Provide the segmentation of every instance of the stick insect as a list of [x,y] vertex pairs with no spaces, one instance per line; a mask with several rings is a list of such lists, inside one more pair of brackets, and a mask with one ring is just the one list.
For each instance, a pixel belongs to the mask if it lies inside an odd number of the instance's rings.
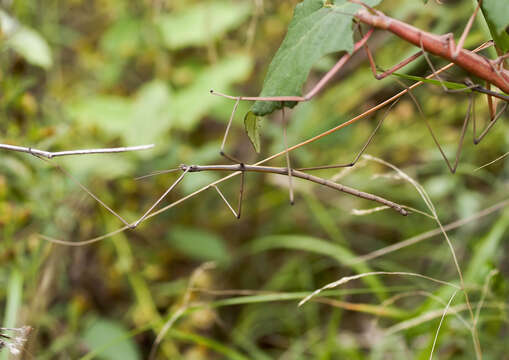
[[[286,119],[283,115],[283,134],[285,146],[285,150],[271,156],[252,165],[246,165],[224,151],[227,137],[239,103],[245,100],[257,100],[281,102],[288,101],[300,102],[309,100],[319,93],[333,77],[350,59],[353,53],[365,48],[372,69],[377,78],[383,78],[395,72],[427,52],[437,54],[432,47],[438,44],[439,49],[445,48],[448,53],[442,57],[449,59],[452,63],[432,73],[427,79],[435,77],[455,64],[468,69],[464,64],[472,62],[484,64],[483,70],[475,74],[506,91],[505,83],[509,77],[502,65],[507,55],[503,55],[495,61],[489,60],[476,53],[490,46],[492,42],[481,46],[473,51],[469,51],[462,48],[464,41],[471,27],[479,6],[471,17],[465,29],[458,45],[453,46],[454,42],[451,36],[442,37],[423,32],[419,29],[413,28],[418,35],[418,46],[422,49],[417,53],[381,74],[377,74],[373,58],[367,46],[367,42],[376,27],[392,31],[391,27],[383,25],[386,19],[392,20],[383,14],[366,6],[364,9],[355,14],[357,21],[373,26],[354,46],[352,54],[346,54],[338,62],[317,84],[311,91],[304,96],[245,97],[239,96],[231,96],[212,91],[212,94],[229,98],[236,101],[226,129],[221,146],[220,154],[237,165],[224,165],[214,169],[195,165],[183,165],[170,171],[183,171],[177,179],[137,221],[130,223],[109,208],[82,185],[78,183],[80,187],[109,211],[122,221],[125,226],[120,229],[92,240],[99,240],[124,230],[136,228],[142,222],[208,189],[215,189],[219,195],[236,217],[240,217],[245,172],[262,170],[254,168],[280,156],[286,156],[287,168],[266,167],[263,172],[271,172],[276,174],[288,176],[291,203],[293,198],[292,178],[304,171],[340,167],[350,167],[354,165],[368,146],[382,124],[382,119],[354,159],[350,163],[309,168],[293,169],[290,162],[289,152],[308,144],[352,124],[357,121],[394,102],[402,96],[410,93],[417,86],[421,85],[424,81],[419,81],[398,94],[350,120],[289,148],[286,137]],[[156,211],[154,210],[178,184],[188,172],[206,171],[232,171],[233,173],[190,194]],[[217,186],[221,182],[237,175],[241,175],[241,181],[238,211],[234,210]],[[467,87],[469,91],[487,94],[489,99],[496,97],[507,102],[509,100],[505,94],[498,93],[487,88],[472,84]],[[480,141],[500,116],[493,116],[491,122],[478,139]],[[394,210],[403,209],[403,205],[391,206]],[[161,171],[155,174],[165,173],[169,171]],[[321,179],[319,183],[327,180]],[[502,77],[502,81],[496,80]],[[373,196],[372,200],[378,197]]]
[[[310,138],[255,163],[253,166],[259,166],[286,154],[303,146],[307,145],[344,128],[363,118],[364,118],[383,108],[395,103],[399,99],[410,91],[424,84],[424,81],[419,81],[395,95],[349,120]],[[62,168],[56,164],[54,165],[79,186],[84,191],[102,206],[124,223],[123,227],[102,235],[86,240],[74,242],[53,238],[45,235],[39,234],[40,237],[48,241],[67,246],[82,246],[91,244],[108,238],[125,231],[133,228],[133,226],[110,208],[108,207],[95,195],[76,179],[69,174]],[[138,225],[143,222],[164,212],[203,192],[212,188],[218,189],[217,185],[236,176],[244,174],[244,171],[236,171],[233,167],[227,170],[234,172],[209,184],[202,187],[189,194],[184,196],[157,210],[153,207],[153,211],[146,215],[143,219],[138,221]],[[154,172],[141,178],[170,172],[181,171],[185,171],[188,167],[184,165],[174,169]],[[449,64],[437,70],[435,74],[439,74],[451,68],[454,64],[449,62]],[[479,51],[486,46],[482,46],[475,50]],[[436,75],[432,74],[426,78],[429,79]],[[174,188],[176,184],[171,184],[170,189]],[[239,215],[240,211],[233,213]],[[163,196],[157,203],[162,201]],[[180,177],[176,181],[181,181]],[[400,205],[405,211],[405,207]],[[165,196],[170,192],[168,191],[165,194]],[[230,209],[233,209],[228,203]],[[282,175],[280,170],[277,171]]]
[[[349,0],[350,2],[362,5],[364,7],[353,15],[357,22],[371,26],[368,32],[355,45],[352,53],[344,55],[305,96],[261,96],[257,97],[233,96],[224,94],[211,90],[211,94],[235,100],[235,104],[223,138],[220,154],[229,160],[239,163],[234,157],[225,154],[224,150],[225,144],[239,101],[264,101],[281,102],[282,112],[284,117],[284,101],[301,102],[309,101],[318,94],[333,77],[350,59],[351,55],[361,48],[365,50],[374,77],[378,80],[386,78],[423,55],[432,70],[433,77],[437,78],[444,90],[450,91],[433,66],[429,58],[428,53],[434,54],[450,61],[472,74],[486,81],[487,88],[469,81],[461,91],[470,91],[470,103],[463,124],[454,163],[451,165],[418,102],[409,89],[408,93],[416,105],[420,115],[424,121],[450,172],[454,174],[458,166],[467,127],[471,117],[473,118],[473,144],[479,144],[509,106],[509,96],[490,90],[491,83],[505,92],[509,92],[509,72],[504,67],[504,61],[509,57],[509,53],[500,56],[494,60],[490,60],[478,54],[484,47],[479,48],[474,51],[465,50],[463,46],[481,6],[483,0],[479,0],[473,13],[470,17],[457,44],[452,33],[439,36],[423,31],[403,22],[389,17],[358,0]],[[372,54],[367,43],[375,28],[390,31],[402,39],[420,48],[418,52],[389,69],[379,74]],[[475,114],[475,104],[474,93],[486,94],[489,107],[490,120],[484,130],[478,136]],[[369,145],[382,124],[383,119],[377,125],[353,160],[349,163],[302,168],[297,170],[307,171],[354,166]],[[290,201],[293,205],[293,197],[291,171],[288,171],[289,182]],[[497,112],[493,98],[497,98],[504,102],[501,109]],[[287,150],[286,139],[286,121],[283,121],[283,137]],[[289,156],[286,150],[287,169],[291,169]]]

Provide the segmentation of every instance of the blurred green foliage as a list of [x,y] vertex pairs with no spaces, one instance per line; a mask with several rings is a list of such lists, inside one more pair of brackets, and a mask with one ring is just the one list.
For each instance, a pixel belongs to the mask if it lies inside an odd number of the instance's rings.
[[[389,359],[428,358],[440,315],[451,294],[450,288],[410,277],[367,277],[326,293],[324,298],[297,308],[297,303],[311,291],[343,276],[372,271],[409,271],[457,283],[458,277],[447,245],[440,235],[367,262],[354,263],[355,258],[435,228],[435,222],[416,213],[404,218],[387,211],[356,217],[350,210],[373,207],[369,202],[296,180],[296,206],[288,206],[287,178],[247,173],[243,218],[236,221],[214,190],[209,190],[143,223],[140,227],[87,246],[69,247],[46,242],[37,233],[73,242],[89,239],[120,228],[120,222],[81,191],[74,182],[49,164],[26,154],[2,152],[0,163],[0,319],[3,326],[33,326],[24,358],[51,359],[145,359],[165,321],[180,314],[159,346],[157,359]],[[210,95],[209,89],[235,95],[258,95],[270,62],[283,39],[297,1],[231,0],[119,0],[19,2],[0,0],[0,142],[54,151],[98,147],[128,146],[154,142],[155,150],[124,154],[83,156],[55,160],[125,218],[135,221],[178,176],[173,173],[135,182],[134,177],[184,164],[225,163],[218,151],[234,101]],[[450,175],[410,98],[403,98],[393,109],[367,152],[397,165],[419,181],[429,193],[444,224],[473,215],[507,197],[508,163],[503,160],[479,171],[472,170],[508,151],[506,114],[478,147],[466,142],[457,175]],[[474,305],[479,302],[487,275],[493,268],[500,271],[490,282],[478,326],[485,359],[501,359],[507,356],[507,297],[509,293],[506,230],[509,224],[508,211],[498,211],[449,232]],[[374,81],[363,53],[354,57],[320,96],[289,111],[289,144],[295,144],[347,120],[403,89],[394,78]],[[380,7],[385,13],[437,34],[453,31],[457,39],[473,9],[471,1],[433,2],[385,0]],[[291,153],[294,167],[350,162],[383,114],[378,114]],[[469,100],[464,94],[445,94],[438,85],[428,83],[413,92],[452,159]],[[363,161],[338,181],[420,209],[426,209],[415,189],[378,164]],[[242,119],[252,104],[241,102],[227,144],[227,151],[249,163],[284,149],[280,114],[262,118],[261,155],[255,153],[244,131]],[[439,336],[435,358],[470,359],[474,357],[469,329],[454,315],[446,318]],[[378,32],[371,43],[379,67],[387,68],[415,52],[415,48],[386,33]],[[190,173],[166,201],[173,201],[220,177],[218,173]],[[332,54],[320,59],[312,71],[304,88],[312,87],[340,55]],[[479,19],[465,44],[469,49],[490,37]],[[387,336],[384,330],[436,311],[438,316]],[[405,75],[422,76],[430,72],[423,59],[403,68]],[[220,185],[228,200],[237,198],[239,181],[237,177]],[[488,118],[485,99],[478,96],[476,112],[481,124]],[[459,82],[468,75],[454,68],[443,78]],[[464,298],[458,293],[451,306],[464,310]],[[339,170],[323,170],[318,175],[332,179]],[[215,261],[217,268],[199,268],[207,261]],[[276,166],[286,166],[283,157],[272,162]],[[431,58],[437,67],[444,62]]]

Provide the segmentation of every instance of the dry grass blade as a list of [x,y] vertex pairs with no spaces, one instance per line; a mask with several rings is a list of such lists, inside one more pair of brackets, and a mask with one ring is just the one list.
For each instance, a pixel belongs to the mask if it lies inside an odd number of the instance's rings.
[[[404,179],[414,186],[414,187],[418,192],[432,214],[441,231],[449,247],[459,278],[462,291],[464,295],[466,304],[468,308],[472,323],[474,323],[474,314],[465,285],[463,276],[455,250],[449,237],[438,217],[436,210],[429,196],[425,190],[420,184],[394,165],[383,160],[369,155],[363,155],[364,158],[370,160],[380,163],[394,170]],[[476,326],[472,326],[471,332],[477,359],[482,359],[482,354]]]
[[336,281],[328,284],[316,290],[299,302],[298,306],[301,306],[320,293],[325,290],[334,288],[349,282],[353,280],[359,279],[367,276],[384,275],[409,276],[421,278],[444,285],[447,285],[457,289],[461,288],[452,283],[430,277],[420,274],[416,273],[404,272],[389,272],[381,271],[379,272],[372,272],[343,277]]
[[[377,250],[362,256],[353,259],[350,265],[356,263],[369,261],[407,247],[441,234],[442,234],[442,228],[436,228],[436,229],[425,232],[389,246]],[[474,221],[478,220],[504,208],[509,205],[509,199],[500,202],[466,218],[458,220],[444,226],[443,229],[446,231],[454,230]]]

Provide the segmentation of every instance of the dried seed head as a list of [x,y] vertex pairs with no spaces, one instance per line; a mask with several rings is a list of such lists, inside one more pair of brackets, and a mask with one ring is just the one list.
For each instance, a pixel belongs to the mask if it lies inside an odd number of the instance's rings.
[[0,349],[7,348],[12,355],[16,355],[20,354],[23,349],[25,343],[32,328],[29,326],[24,326],[19,328],[0,328]]

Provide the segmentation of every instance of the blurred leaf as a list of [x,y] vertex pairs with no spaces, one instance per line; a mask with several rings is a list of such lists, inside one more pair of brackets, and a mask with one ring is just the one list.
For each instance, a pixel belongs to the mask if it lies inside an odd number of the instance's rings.
[[247,19],[250,13],[250,2],[246,1],[215,1],[188,6],[182,11],[175,13],[163,15],[159,18],[158,23],[165,44],[168,48],[173,50],[183,48],[190,46],[204,46],[215,40],[220,38],[229,30],[235,28]]
[[471,259],[465,272],[465,282],[470,283],[482,283],[489,271],[493,268],[493,264],[501,250],[500,242],[502,241],[509,225],[509,212],[505,211],[500,217],[498,221],[494,224],[488,233],[476,243],[472,258]]
[[[322,57],[333,52],[346,51],[351,52],[353,48],[352,16],[346,14],[353,14],[361,8],[361,6],[344,0],[335,0],[332,5],[325,4],[324,0],[306,0],[296,6],[293,18],[289,25],[287,34],[271,63],[268,70],[260,96],[290,96],[301,95],[302,87],[314,63]],[[256,101],[251,110],[257,116],[263,116],[283,107],[282,102]],[[380,0],[364,1],[371,6],[378,4]],[[285,102],[284,106],[294,107],[296,102]]]
[[256,152],[259,153],[260,151],[260,135],[259,131],[260,127],[260,118],[255,115],[251,110],[246,114],[244,119],[245,129],[250,140]]
[[157,80],[153,80],[142,87],[137,94],[132,108],[132,112],[129,121],[124,130],[123,136],[127,144],[145,144],[154,143],[163,138],[171,127],[172,112],[168,111],[170,102],[170,94],[167,86],[164,82]]
[[141,24],[139,20],[131,18],[124,18],[113,23],[104,34],[101,39],[100,44],[101,49],[108,54],[118,57],[124,57],[135,54],[139,50],[140,38]]
[[209,338],[193,333],[178,331],[180,330],[170,329],[169,334],[172,337],[180,340],[189,342],[194,343],[203,347],[208,348],[224,356],[220,357],[223,359],[240,360],[246,360],[250,359],[246,357],[233,348],[225,345],[213,339]]
[[193,128],[203,116],[205,116],[213,106],[225,100],[210,94],[210,90],[212,86],[217,90],[223,92],[227,91],[230,84],[246,79],[251,72],[252,64],[252,59],[244,55],[239,55],[224,59],[217,63],[202,70],[196,77],[191,85],[182,90],[176,92],[174,100],[171,105],[171,113],[175,115],[175,126],[184,130],[189,130]]
[[93,351],[98,354],[98,358],[106,360],[134,360],[141,359],[140,353],[129,332],[120,324],[104,318],[100,318],[92,322],[85,330],[83,336],[83,342],[89,347],[90,351]]
[[[78,159],[71,157],[65,157],[59,160],[62,165],[77,178],[83,181],[90,176],[97,176],[105,180],[114,179],[132,172],[134,168],[134,162],[130,160],[132,155],[110,154],[102,154],[100,155],[82,156]],[[79,191],[77,187],[73,184],[73,188],[75,191]]]
[[[283,248],[311,252],[333,258],[340,264],[351,267],[358,273],[364,273],[373,271],[365,263],[359,263],[350,265],[351,261],[355,256],[350,250],[338,244],[334,244],[314,237],[298,235],[278,235],[276,236],[268,236],[257,239],[252,243],[252,252],[259,252],[277,248]],[[384,286],[377,277],[366,276],[362,280],[370,287],[383,299]]]
[[0,9],[0,32],[6,35],[6,45],[11,48],[23,57],[24,57],[26,61],[34,65],[47,69],[51,67],[52,63],[52,57],[50,48],[45,39],[37,32],[19,23],[5,12]]
[[[18,313],[23,302],[22,298],[23,294],[23,286],[24,278],[22,273],[17,267],[13,267],[11,271],[7,285],[7,292],[6,307],[4,315],[4,320],[3,326],[7,328],[13,328],[17,326],[18,317]],[[1,352],[2,347],[0,347],[0,360],[6,360],[9,358],[9,354],[7,351]]]
[[171,128],[171,121],[169,109],[170,94],[166,84],[157,79],[146,84],[139,90],[134,99],[125,98],[111,95],[97,95],[74,103],[69,109],[78,122],[85,124],[92,124],[111,135],[123,138],[126,144],[132,145],[136,144],[155,143]]
[[508,31],[509,25],[509,1],[505,0],[483,0],[481,8],[493,38],[498,48],[504,53],[509,51],[509,35]]
[[225,247],[221,238],[212,233],[199,230],[181,227],[176,227],[172,229],[167,238],[170,244],[179,251],[188,256],[194,259],[202,261],[216,261],[219,263],[226,264],[231,261],[230,255]]
[[95,125],[102,130],[114,136],[121,136],[126,125],[126,121],[129,117],[131,112],[131,105],[129,99],[118,96],[106,95],[97,95],[77,101],[69,107],[69,111],[78,123]]

